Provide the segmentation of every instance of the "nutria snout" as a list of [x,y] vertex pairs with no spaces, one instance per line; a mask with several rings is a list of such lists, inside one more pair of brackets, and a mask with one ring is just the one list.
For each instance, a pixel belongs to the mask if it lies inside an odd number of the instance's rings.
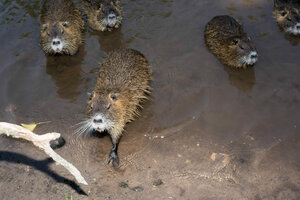
[[273,14],[280,28],[285,32],[289,34],[296,35],[300,35],[300,1],[298,0],[274,0],[274,9]]
[[87,17],[88,19],[88,25],[93,29],[99,31],[103,31],[108,30],[110,31],[120,26],[122,19],[122,12],[121,5],[119,0],[83,0],[82,3],[82,10]]
[[94,130],[101,132],[107,131],[111,137],[113,146],[110,153],[108,163],[112,162],[112,165],[119,164],[119,158],[117,152],[118,144],[124,128],[125,124],[132,121],[137,115],[142,101],[147,99],[147,95],[150,91],[150,87],[149,83],[152,75],[152,70],[145,57],[138,51],[130,49],[120,49],[110,52],[101,65],[96,85],[88,102],[87,115],[88,113],[88,120],[84,122],[82,127],[78,129],[79,134],[85,131],[90,132]]
[[257,62],[258,58],[258,54],[254,45],[250,37],[248,37],[241,24],[240,24],[233,18],[229,16],[225,15],[226,16],[215,16],[212,20],[208,22],[205,28],[205,41],[208,48],[223,64],[228,66],[235,67],[245,67],[253,65]]
[[70,0],[45,0],[42,7],[40,18],[41,42],[43,48],[46,53],[51,54],[67,54],[71,55],[75,54],[78,50],[79,46],[83,40],[84,22],[82,18],[79,10],[74,3]]

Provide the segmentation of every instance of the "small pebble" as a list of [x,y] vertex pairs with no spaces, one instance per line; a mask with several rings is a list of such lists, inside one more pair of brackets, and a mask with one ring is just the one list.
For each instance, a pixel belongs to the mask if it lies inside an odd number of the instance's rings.
[[124,188],[128,188],[128,184],[124,182],[120,182],[119,185],[119,187]]
[[59,137],[58,139],[50,141],[50,146],[52,149],[56,149],[61,147],[65,145],[65,141],[63,137]]
[[160,179],[157,180],[153,182],[153,187],[155,187],[159,186],[163,184],[163,181]]
[[163,137],[165,136],[161,136],[161,139],[165,138]]
[[140,192],[144,190],[142,187],[141,187],[138,186],[133,188],[131,189],[137,192]]

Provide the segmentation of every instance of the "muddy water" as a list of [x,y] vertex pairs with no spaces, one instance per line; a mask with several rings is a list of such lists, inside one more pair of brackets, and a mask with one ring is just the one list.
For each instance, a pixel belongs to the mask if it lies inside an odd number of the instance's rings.
[[[28,142],[0,137],[0,199],[65,199],[65,194],[72,195],[74,199],[300,199],[300,162],[299,158],[300,148],[299,122],[300,76],[299,38],[283,35],[272,17],[273,2],[269,0],[234,0],[173,1],[169,0],[137,1],[123,1],[124,19],[121,29],[110,33],[100,33],[87,29],[85,36],[85,43],[75,56],[45,56],[39,44],[39,18],[40,1],[8,1],[0,2],[0,120],[14,123],[51,122],[40,126],[35,131],[40,134],[52,131],[61,132],[66,141],[66,145],[56,151],[79,168],[85,178],[89,182],[89,186],[78,186],[63,168],[56,165]],[[121,163],[120,168],[114,168],[106,164],[111,145],[110,138],[104,135],[80,137],[74,133],[75,125],[85,118],[86,93],[91,91],[96,81],[98,65],[108,52],[119,47],[129,47],[141,51],[148,59],[154,70],[153,91],[149,101],[145,104],[140,118],[127,126],[119,148]],[[205,25],[214,15],[229,14],[240,20],[256,44],[260,57],[256,67],[246,70],[234,70],[222,66],[218,60],[206,50],[203,38],[203,30]],[[153,187],[154,182],[159,183],[161,178],[163,184]]]

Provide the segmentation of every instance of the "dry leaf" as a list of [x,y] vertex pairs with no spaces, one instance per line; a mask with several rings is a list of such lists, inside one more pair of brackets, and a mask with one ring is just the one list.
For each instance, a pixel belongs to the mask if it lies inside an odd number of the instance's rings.
[[36,126],[41,124],[50,123],[50,121],[46,121],[48,122],[43,122],[35,123],[27,124],[21,123],[21,127],[22,126],[27,129],[31,131],[33,131],[36,127]]

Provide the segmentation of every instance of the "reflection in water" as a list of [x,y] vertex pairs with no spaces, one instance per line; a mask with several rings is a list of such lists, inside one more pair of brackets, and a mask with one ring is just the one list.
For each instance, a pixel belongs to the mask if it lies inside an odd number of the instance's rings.
[[121,28],[120,28],[110,32],[111,31],[99,32],[95,31],[90,34],[92,35],[96,35],[99,37],[99,41],[100,49],[105,52],[107,53],[113,50],[118,48],[125,47],[125,42],[123,42],[123,35],[121,31]]
[[241,91],[247,94],[251,93],[251,92],[256,81],[255,78],[255,68],[253,67],[249,67],[246,69],[239,69],[226,66],[224,66],[224,69],[227,73],[230,84],[234,86]]
[[300,40],[300,36],[296,36],[289,34],[284,34],[285,39],[289,41],[292,46],[297,46]]
[[72,56],[65,55],[53,56],[47,56],[47,65],[46,70],[47,74],[51,75],[51,76],[55,83],[58,88],[57,93],[60,98],[67,99],[74,102],[81,93],[79,87],[83,81],[81,74],[82,69],[81,68],[82,62],[86,54],[85,49],[84,51],[84,46],[81,46],[78,51],[76,55]]

